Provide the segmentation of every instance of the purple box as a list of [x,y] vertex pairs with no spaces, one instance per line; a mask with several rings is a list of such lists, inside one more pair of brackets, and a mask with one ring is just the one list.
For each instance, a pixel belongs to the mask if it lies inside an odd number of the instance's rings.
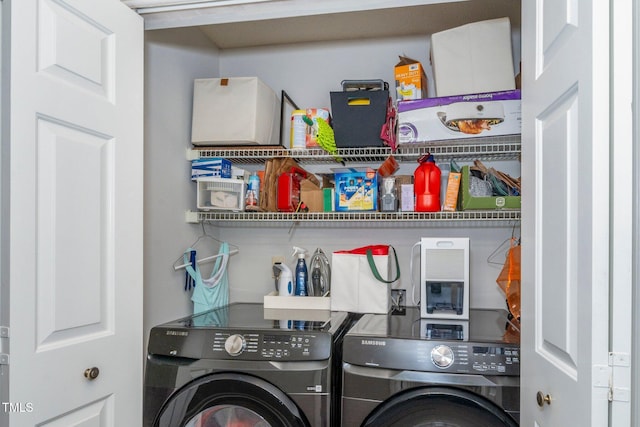
[[403,101],[398,102],[398,140],[400,144],[479,137],[487,137],[503,135],[513,135],[521,133],[521,95],[520,90],[505,91],[463,95]]

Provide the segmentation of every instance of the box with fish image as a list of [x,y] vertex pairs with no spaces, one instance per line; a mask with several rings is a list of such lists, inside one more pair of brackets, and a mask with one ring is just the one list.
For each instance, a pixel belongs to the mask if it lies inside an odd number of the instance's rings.
[[488,137],[508,135],[519,135],[521,131],[521,94],[519,89],[506,91],[452,96],[403,101],[398,102],[398,144],[404,144],[479,137]]

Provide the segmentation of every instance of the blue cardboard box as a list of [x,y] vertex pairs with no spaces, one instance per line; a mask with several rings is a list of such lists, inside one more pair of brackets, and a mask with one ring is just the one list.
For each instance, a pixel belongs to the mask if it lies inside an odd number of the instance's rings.
[[222,158],[215,158],[201,158],[192,160],[192,172],[191,176],[192,182],[203,177],[232,178],[231,163],[229,160]]
[[339,212],[350,211],[378,211],[378,178],[376,169],[366,168],[334,169],[335,187],[335,211]]

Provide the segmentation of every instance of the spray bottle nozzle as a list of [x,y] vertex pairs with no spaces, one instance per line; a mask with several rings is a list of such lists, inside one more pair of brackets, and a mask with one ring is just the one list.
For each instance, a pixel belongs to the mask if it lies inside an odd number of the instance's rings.
[[308,252],[306,249],[295,246],[293,246],[293,248],[292,257],[296,258],[306,258]]

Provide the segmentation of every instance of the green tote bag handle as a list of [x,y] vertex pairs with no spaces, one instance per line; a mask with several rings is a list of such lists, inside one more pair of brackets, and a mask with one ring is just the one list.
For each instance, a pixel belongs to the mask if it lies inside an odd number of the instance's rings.
[[400,270],[398,258],[394,247],[389,245],[389,248],[393,250],[393,255],[395,259],[397,276],[394,280],[384,280],[379,273],[373,259],[373,254],[371,250],[367,248],[366,254],[368,262],[374,276],[378,281],[389,284],[397,281],[400,277]]

